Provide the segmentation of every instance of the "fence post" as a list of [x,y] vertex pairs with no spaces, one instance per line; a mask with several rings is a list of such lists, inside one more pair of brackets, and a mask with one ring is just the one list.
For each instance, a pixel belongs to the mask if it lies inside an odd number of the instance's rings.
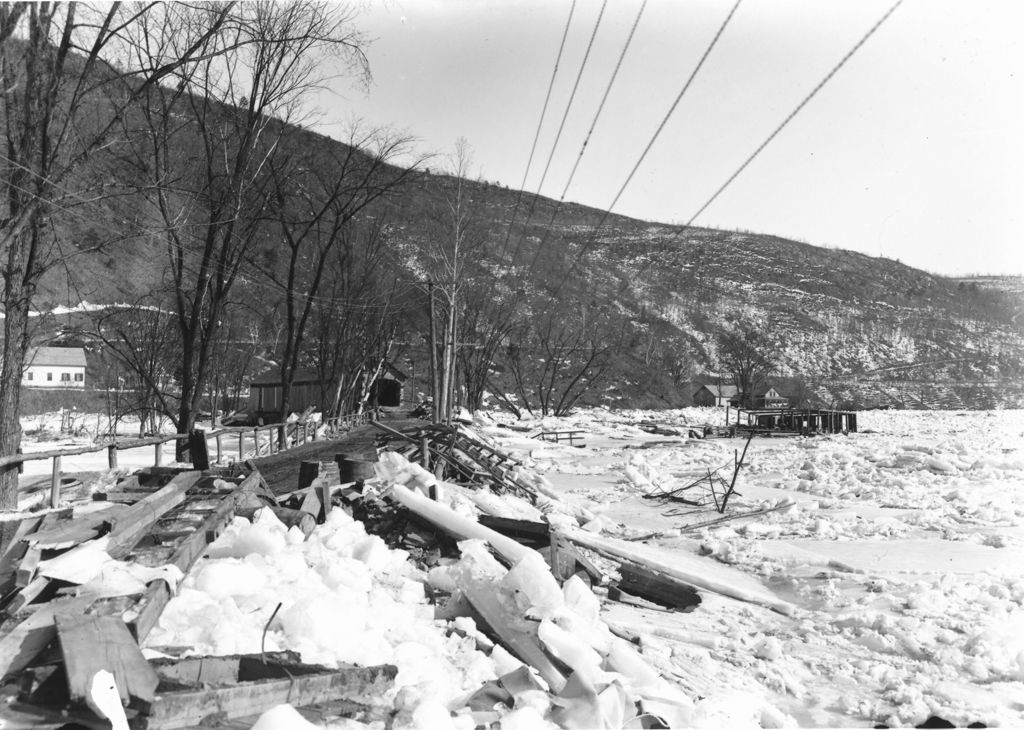
[[215,437],[216,447],[216,460],[218,464],[221,464],[223,460],[222,435],[220,432],[217,432]]
[[155,446],[154,453],[154,464],[158,467],[162,465],[162,451],[163,443],[159,442],[154,445]]
[[244,435],[244,431],[240,430],[238,433],[238,462],[240,463],[244,461],[244,453],[243,449]]
[[209,460],[208,445],[205,432],[200,429],[193,429],[189,435],[189,448],[191,461],[194,468],[200,471],[205,471],[209,469]]
[[54,508],[58,507],[60,501],[61,483],[61,455],[53,456],[52,475],[51,483],[50,506]]
[[108,468],[113,469],[118,466],[117,451],[116,444],[111,443],[107,448],[108,452]]

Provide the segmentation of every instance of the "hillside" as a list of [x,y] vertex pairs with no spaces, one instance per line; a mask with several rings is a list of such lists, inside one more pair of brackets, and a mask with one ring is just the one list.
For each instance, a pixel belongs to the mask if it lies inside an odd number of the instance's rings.
[[[742,319],[773,328],[781,342],[781,375],[802,377],[823,402],[910,407],[986,407],[1024,404],[1024,301],[1022,281],[1003,278],[947,279],[890,260],[811,245],[769,235],[698,228],[686,230],[611,214],[597,230],[603,212],[576,204],[566,204],[482,182],[467,182],[476,230],[484,241],[478,264],[495,275],[495,291],[509,297],[521,290],[581,296],[614,307],[629,323],[628,347],[618,349],[607,391],[586,396],[588,401],[618,405],[687,404],[694,378],[717,369],[713,338],[726,319]],[[161,286],[161,250],[145,234],[78,256],[75,268],[51,271],[40,293],[41,310],[86,300],[95,303],[131,302]],[[428,222],[457,181],[449,176],[424,172],[374,214],[386,216],[390,243],[399,251],[425,246],[433,234]],[[99,213],[63,222],[67,237],[81,249],[147,228],[146,211],[114,196]],[[319,149],[341,144],[318,134],[303,132],[303,143]],[[258,255],[265,260],[275,258],[265,250]]]

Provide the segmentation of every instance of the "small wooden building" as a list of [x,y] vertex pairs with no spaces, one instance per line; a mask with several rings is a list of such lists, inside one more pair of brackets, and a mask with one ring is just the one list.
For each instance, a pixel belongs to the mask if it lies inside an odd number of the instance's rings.
[[[254,419],[261,419],[265,422],[276,422],[280,415],[283,388],[279,370],[275,369],[255,378],[250,384],[250,402],[249,411]],[[301,412],[310,407],[321,409],[320,401],[322,390],[320,378],[315,371],[307,369],[299,369],[295,373],[290,393],[289,411]]]
[[703,384],[693,395],[693,402],[695,406],[714,407],[724,407],[728,406],[739,407],[741,402],[741,395],[735,385],[725,385]]
[[404,385],[408,377],[389,362],[385,362],[371,392],[371,405],[378,407],[395,408],[402,406]]

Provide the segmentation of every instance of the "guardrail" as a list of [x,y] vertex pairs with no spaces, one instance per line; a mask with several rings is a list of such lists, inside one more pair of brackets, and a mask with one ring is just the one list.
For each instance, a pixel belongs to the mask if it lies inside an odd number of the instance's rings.
[[[372,412],[328,418],[322,422],[304,421],[248,426],[224,427],[208,432],[197,429],[202,443],[206,445],[207,453],[203,457],[208,458],[210,439],[215,443],[216,464],[223,464],[227,453],[225,438],[237,434],[237,450],[231,449],[232,454],[237,454],[237,461],[243,461],[247,454],[245,442],[251,435],[254,455],[272,454],[324,438],[329,439],[350,428],[375,419]],[[118,467],[118,451],[154,445],[153,465],[161,466],[163,458],[162,448],[165,443],[182,440],[189,441],[192,437],[188,434],[163,434],[140,439],[117,440],[86,446],[0,456],[0,473],[16,467],[21,471],[24,462],[52,459],[52,474],[50,492],[50,505],[55,508],[60,502],[62,457],[107,451],[109,469]],[[196,461],[196,454],[190,453],[191,460]],[[267,434],[264,445],[261,436]]]

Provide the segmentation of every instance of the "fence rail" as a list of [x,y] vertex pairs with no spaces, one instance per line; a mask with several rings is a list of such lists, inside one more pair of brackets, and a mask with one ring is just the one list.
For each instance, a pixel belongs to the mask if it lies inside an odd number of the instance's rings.
[[[301,421],[250,426],[228,426],[207,432],[197,429],[197,442],[205,445],[204,462],[209,456],[209,442],[214,441],[216,458],[211,463],[223,464],[229,456],[225,437],[237,435],[237,449],[231,447],[230,455],[236,455],[237,461],[243,461],[248,453],[245,447],[246,438],[251,436],[254,456],[272,454],[324,438],[329,439],[350,428],[375,419],[372,412],[327,418],[321,422]],[[140,439],[116,440],[85,446],[0,456],[0,473],[17,467],[20,471],[25,462],[51,459],[53,463],[50,498],[51,507],[56,507],[60,501],[62,457],[107,451],[108,457],[108,468],[116,468],[118,464],[117,452],[151,445],[154,446],[153,465],[161,466],[163,458],[162,448],[167,442],[191,441],[194,437],[189,434],[164,434]],[[194,463],[198,455],[190,450],[190,457]]]

